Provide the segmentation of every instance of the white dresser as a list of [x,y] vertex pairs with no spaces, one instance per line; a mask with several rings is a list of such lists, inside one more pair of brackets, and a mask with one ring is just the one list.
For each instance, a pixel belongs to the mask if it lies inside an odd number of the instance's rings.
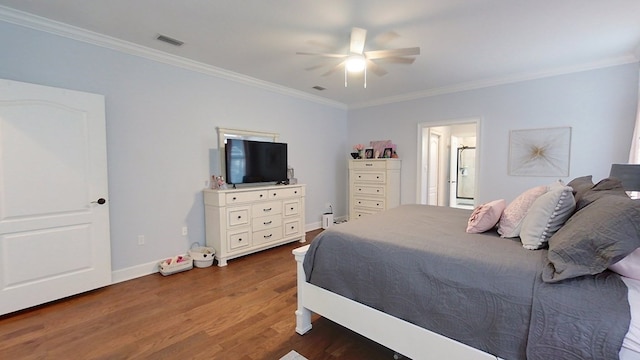
[[360,159],[356,160],[349,160],[349,220],[354,220],[370,214],[373,214],[400,205],[400,182],[401,160],[397,159]]
[[257,187],[222,190],[204,189],[206,240],[207,246],[214,247],[216,251],[215,256],[218,261],[218,266],[227,266],[227,260],[259,251],[293,241],[305,242],[304,220],[305,198],[305,185],[276,185]]

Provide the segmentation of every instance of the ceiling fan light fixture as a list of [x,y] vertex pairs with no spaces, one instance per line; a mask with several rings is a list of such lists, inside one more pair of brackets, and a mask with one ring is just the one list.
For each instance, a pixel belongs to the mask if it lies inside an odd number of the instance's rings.
[[362,55],[353,55],[348,58],[347,59],[345,63],[346,70],[349,72],[360,72],[364,70],[366,66],[366,62],[364,56]]

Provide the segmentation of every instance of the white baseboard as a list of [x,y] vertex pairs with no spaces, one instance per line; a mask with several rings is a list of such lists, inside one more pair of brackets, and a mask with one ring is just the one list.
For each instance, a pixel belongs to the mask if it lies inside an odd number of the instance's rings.
[[144,264],[142,264],[123,269],[117,270],[112,272],[112,284],[114,284],[134,279],[140,277],[152,274],[159,272],[158,264],[165,258]]
[[[158,260],[138,265],[123,269],[112,271],[112,284],[114,284],[130,280],[159,272],[158,265],[164,258]],[[318,229],[322,227],[321,221],[305,225],[305,232],[306,232]],[[339,218],[335,220],[341,220]],[[343,219],[347,217],[342,217]]]

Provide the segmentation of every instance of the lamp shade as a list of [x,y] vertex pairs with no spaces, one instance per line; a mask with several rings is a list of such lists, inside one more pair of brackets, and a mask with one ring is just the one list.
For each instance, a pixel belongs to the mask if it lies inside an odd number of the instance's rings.
[[629,191],[640,191],[640,164],[612,164],[610,172],[610,177],[614,177],[620,180],[622,183],[624,190]]

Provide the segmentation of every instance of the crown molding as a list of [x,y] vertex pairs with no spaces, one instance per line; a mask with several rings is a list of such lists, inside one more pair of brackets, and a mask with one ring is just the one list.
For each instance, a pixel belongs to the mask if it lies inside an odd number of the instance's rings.
[[6,22],[87,43],[174,66],[277,93],[344,110],[352,110],[431,97],[436,96],[526,81],[567,74],[633,63],[637,63],[640,59],[640,43],[635,49],[632,55],[573,66],[552,69],[536,72],[513,74],[506,77],[487,79],[389,97],[351,104],[346,104],[244,75],[185,58],[160,51],[63,23],[0,5],[0,21]]
[[164,52],[74,26],[3,6],[0,6],[0,21],[6,22],[63,37],[118,51],[120,52],[201,73],[288,96],[297,98],[340,109],[347,110],[346,104],[324,98],[241,74]]
[[[572,66],[557,68],[536,72],[513,74],[506,77],[488,79],[449,86],[395,96],[378,99],[371,101],[357,103],[349,105],[349,109],[352,110],[382,105],[407,101],[436,96],[473,90],[508,84],[574,73],[634,63],[638,63],[640,56],[635,55],[626,56]],[[640,51],[640,46],[637,50]]]

